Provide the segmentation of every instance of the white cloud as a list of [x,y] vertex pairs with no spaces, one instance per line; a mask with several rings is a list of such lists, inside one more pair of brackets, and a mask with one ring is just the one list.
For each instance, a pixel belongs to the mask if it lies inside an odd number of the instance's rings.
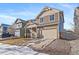
[[26,19],[27,20],[28,19],[35,18],[37,14],[37,11],[36,13],[30,10],[24,9],[20,10],[16,10],[12,9],[13,10],[9,9],[11,10],[2,10],[4,11],[0,10],[0,14],[3,15],[8,15],[13,16],[17,18]]
[[12,14],[19,15],[32,15],[36,14],[30,11],[24,10],[25,11],[21,11],[12,13]]
[[70,4],[62,4],[62,6],[66,7],[70,7],[72,5]]
[[79,5],[77,4],[68,3],[64,3],[62,4],[58,4],[64,7],[69,8],[77,7]]
[[3,14],[16,15],[25,15],[23,16],[27,15],[25,16],[30,15],[28,16],[32,15],[36,15],[35,14],[33,11],[25,9],[20,10],[10,9],[8,10],[0,10],[0,13]]
[[0,17],[7,19],[5,18],[14,19],[15,19],[15,17],[4,15],[0,15]]
[[36,13],[32,12],[33,11],[22,9],[24,10],[17,10],[11,9],[9,10],[0,10],[0,23],[4,23],[11,24],[17,19],[15,18],[19,18],[27,20],[28,19],[35,18],[36,14],[35,16]]
[[22,10],[24,11],[17,11],[11,12],[11,14],[9,15],[11,15],[22,18],[23,19],[28,19],[35,18],[37,13],[35,13],[32,11],[26,10]]
[[16,20],[16,18],[11,16],[4,15],[0,15],[0,23],[11,24],[15,21],[13,20]]

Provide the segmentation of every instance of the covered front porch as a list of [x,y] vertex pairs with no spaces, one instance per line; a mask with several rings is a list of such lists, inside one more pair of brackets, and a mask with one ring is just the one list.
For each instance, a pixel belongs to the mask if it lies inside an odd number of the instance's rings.
[[25,30],[25,36],[26,38],[30,38],[33,39],[34,38],[35,39],[43,37],[42,36],[42,29],[41,28],[37,28],[39,27],[35,24],[34,24],[27,26],[27,28]]

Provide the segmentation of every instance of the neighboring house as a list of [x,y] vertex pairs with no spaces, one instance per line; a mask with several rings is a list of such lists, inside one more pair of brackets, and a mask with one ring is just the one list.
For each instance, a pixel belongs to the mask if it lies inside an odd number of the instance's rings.
[[8,31],[10,35],[14,36],[15,34],[14,28],[13,27],[14,25],[13,24],[9,26]]
[[12,33],[17,37],[24,37],[25,30],[24,29],[24,28],[26,21],[18,18],[14,23],[15,24],[11,25],[10,29],[9,27],[10,33]]
[[74,13],[74,17],[75,29],[74,28],[75,33],[79,34],[79,7],[76,7]]
[[9,25],[5,24],[1,24],[0,27],[0,38],[3,38],[9,36],[7,35],[8,31],[7,31],[9,27]]
[[61,11],[57,9],[53,8],[46,7],[40,12],[39,16],[38,14],[37,16],[34,20],[30,20],[27,22],[26,23],[25,28],[24,26],[25,30],[25,37],[28,38],[41,38],[50,39],[55,38],[53,39],[60,38],[61,38],[61,33],[63,32],[64,22],[64,18],[63,11]]

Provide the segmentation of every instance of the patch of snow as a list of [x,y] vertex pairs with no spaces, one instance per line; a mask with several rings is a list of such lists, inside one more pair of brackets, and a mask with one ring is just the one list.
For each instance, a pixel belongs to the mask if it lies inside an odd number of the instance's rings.
[[0,43],[0,55],[48,55],[46,54],[37,52],[26,46],[21,46],[11,45],[13,46],[6,44],[4,44]]

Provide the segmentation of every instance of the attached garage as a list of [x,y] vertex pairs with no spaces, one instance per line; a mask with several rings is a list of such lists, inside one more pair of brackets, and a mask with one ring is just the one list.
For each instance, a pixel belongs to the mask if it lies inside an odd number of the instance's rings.
[[20,37],[20,30],[16,30],[15,32],[15,36],[18,37]]
[[52,29],[48,29],[42,30],[43,37],[45,38],[52,39],[52,38],[56,39],[57,37],[57,33],[58,35],[57,30],[58,29],[54,28]]

